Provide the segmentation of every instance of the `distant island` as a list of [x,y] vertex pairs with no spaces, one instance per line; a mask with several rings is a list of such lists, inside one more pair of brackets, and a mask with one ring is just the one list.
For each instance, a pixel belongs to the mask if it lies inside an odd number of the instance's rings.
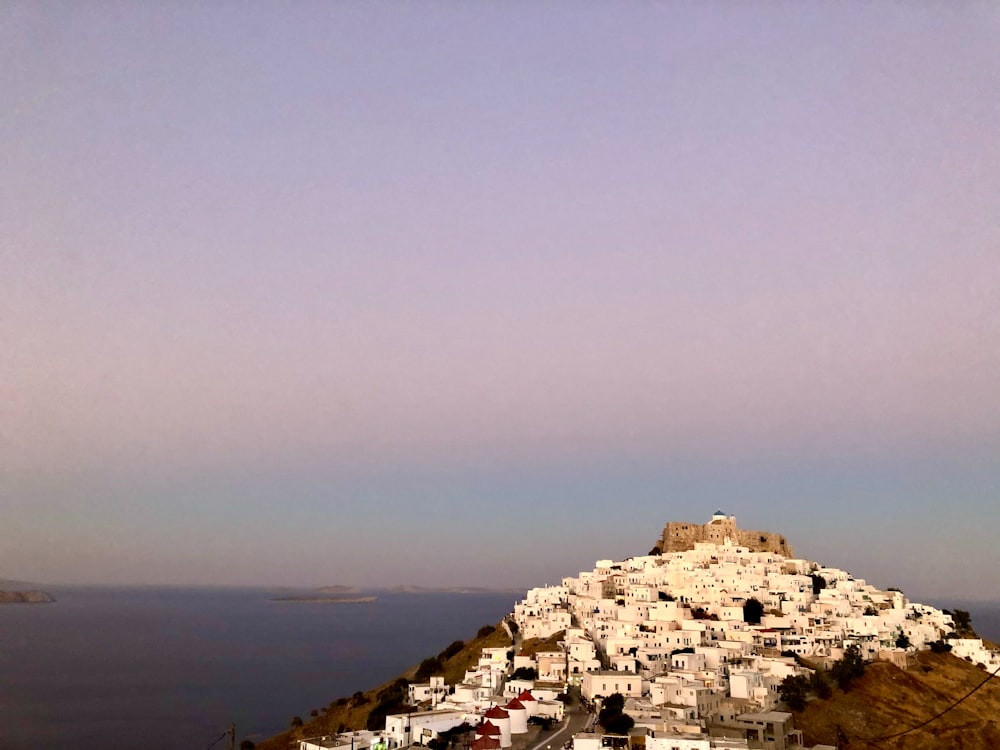
[[47,592],[38,590],[18,591],[12,591],[0,590],[0,604],[10,604],[19,603],[30,604],[51,603],[56,601],[54,597]]
[[345,585],[328,585],[316,589],[319,593],[335,595],[359,594],[361,590],[358,587]]
[[304,595],[301,596],[274,597],[270,601],[281,602],[320,603],[370,603],[377,600],[377,596],[359,596],[355,597],[339,596]]
[[361,595],[361,590],[356,587],[344,585],[330,585],[275,597],[270,601],[283,602],[314,603],[338,603],[342,604],[361,603],[368,603],[376,601],[377,597],[373,595]]
[[407,593],[412,594],[435,593],[471,594],[484,593],[510,593],[523,594],[524,588],[508,588],[470,587],[459,586],[451,587],[429,587],[403,584],[387,588],[386,591],[390,593]]

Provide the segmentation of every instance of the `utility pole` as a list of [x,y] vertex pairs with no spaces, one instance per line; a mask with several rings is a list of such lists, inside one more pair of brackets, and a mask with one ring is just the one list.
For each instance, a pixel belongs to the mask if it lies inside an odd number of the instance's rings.
[[231,724],[230,733],[231,737],[230,746],[230,750],[235,750],[236,746],[236,726],[234,722]]

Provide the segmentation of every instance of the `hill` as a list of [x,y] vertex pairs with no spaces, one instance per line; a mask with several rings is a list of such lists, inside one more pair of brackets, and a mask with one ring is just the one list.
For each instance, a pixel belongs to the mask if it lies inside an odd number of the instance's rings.
[[[884,661],[872,663],[846,693],[838,690],[827,700],[814,699],[801,711],[795,714],[795,725],[803,731],[806,745],[826,743],[844,750],[870,750],[873,746],[903,750],[936,750],[940,748],[952,748],[956,750],[986,750],[1000,747],[1000,679],[990,679],[966,699],[949,711],[950,706],[981,684],[990,675],[982,669],[950,654],[922,651],[910,657],[906,671]],[[931,720],[941,712],[945,713],[925,726],[898,737],[890,737]]]

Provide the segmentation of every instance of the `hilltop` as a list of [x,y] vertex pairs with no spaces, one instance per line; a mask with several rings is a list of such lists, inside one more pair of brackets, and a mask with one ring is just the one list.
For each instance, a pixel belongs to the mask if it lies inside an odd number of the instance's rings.
[[[1000,729],[991,717],[1000,716],[1000,682],[989,679],[1000,668],[1000,651],[975,635],[968,612],[942,610],[912,601],[899,589],[880,590],[848,572],[791,555],[792,547],[781,534],[739,530],[733,517],[717,513],[707,525],[668,522],[660,541],[671,548],[619,561],[598,560],[593,568],[554,585],[530,589],[502,627],[485,627],[469,643],[457,642],[380,688],[337,700],[261,748],[285,748],[290,740],[365,728],[372,731],[348,738],[351,744],[395,747],[410,740],[410,720],[424,722],[423,740],[483,721],[483,715],[506,702],[520,709],[517,699],[536,691],[555,722],[563,718],[557,699],[576,692],[587,706],[614,702],[617,713],[601,712],[601,724],[609,733],[629,733],[649,750],[683,746],[693,748],[756,748],[766,735],[775,748],[826,747],[859,750],[873,745],[915,750],[945,747],[972,749],[1000,747]],[[580,750],[591,750],[588,739],[579,736]]]

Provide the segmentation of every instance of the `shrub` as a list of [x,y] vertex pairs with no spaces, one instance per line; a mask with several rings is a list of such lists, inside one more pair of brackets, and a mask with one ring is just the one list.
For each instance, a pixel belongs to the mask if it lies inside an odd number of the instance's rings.
[[950,652],[952,650],[952,646],[943,640],[939,639],[938,641],[932,642],[930,644],[930,649],[932,652],[937,654]]
[[442,651],[438,658],[442,660],[446,660],[459,653],[465,645],[464,641],[458,640],[453,642]]
[[495,630],[495,626],[491,625],[485,625],[478,630],[476,637],[479,638],[484,638],[492,634]]
[[295,716],[291,719],[290,726],[293,728],[301,727],[304,723],[302,718],[299,716]]
[[513,672],[510,679],[519,680],[533,680],[537,678],[537,671],[532,667],[520,667]]

